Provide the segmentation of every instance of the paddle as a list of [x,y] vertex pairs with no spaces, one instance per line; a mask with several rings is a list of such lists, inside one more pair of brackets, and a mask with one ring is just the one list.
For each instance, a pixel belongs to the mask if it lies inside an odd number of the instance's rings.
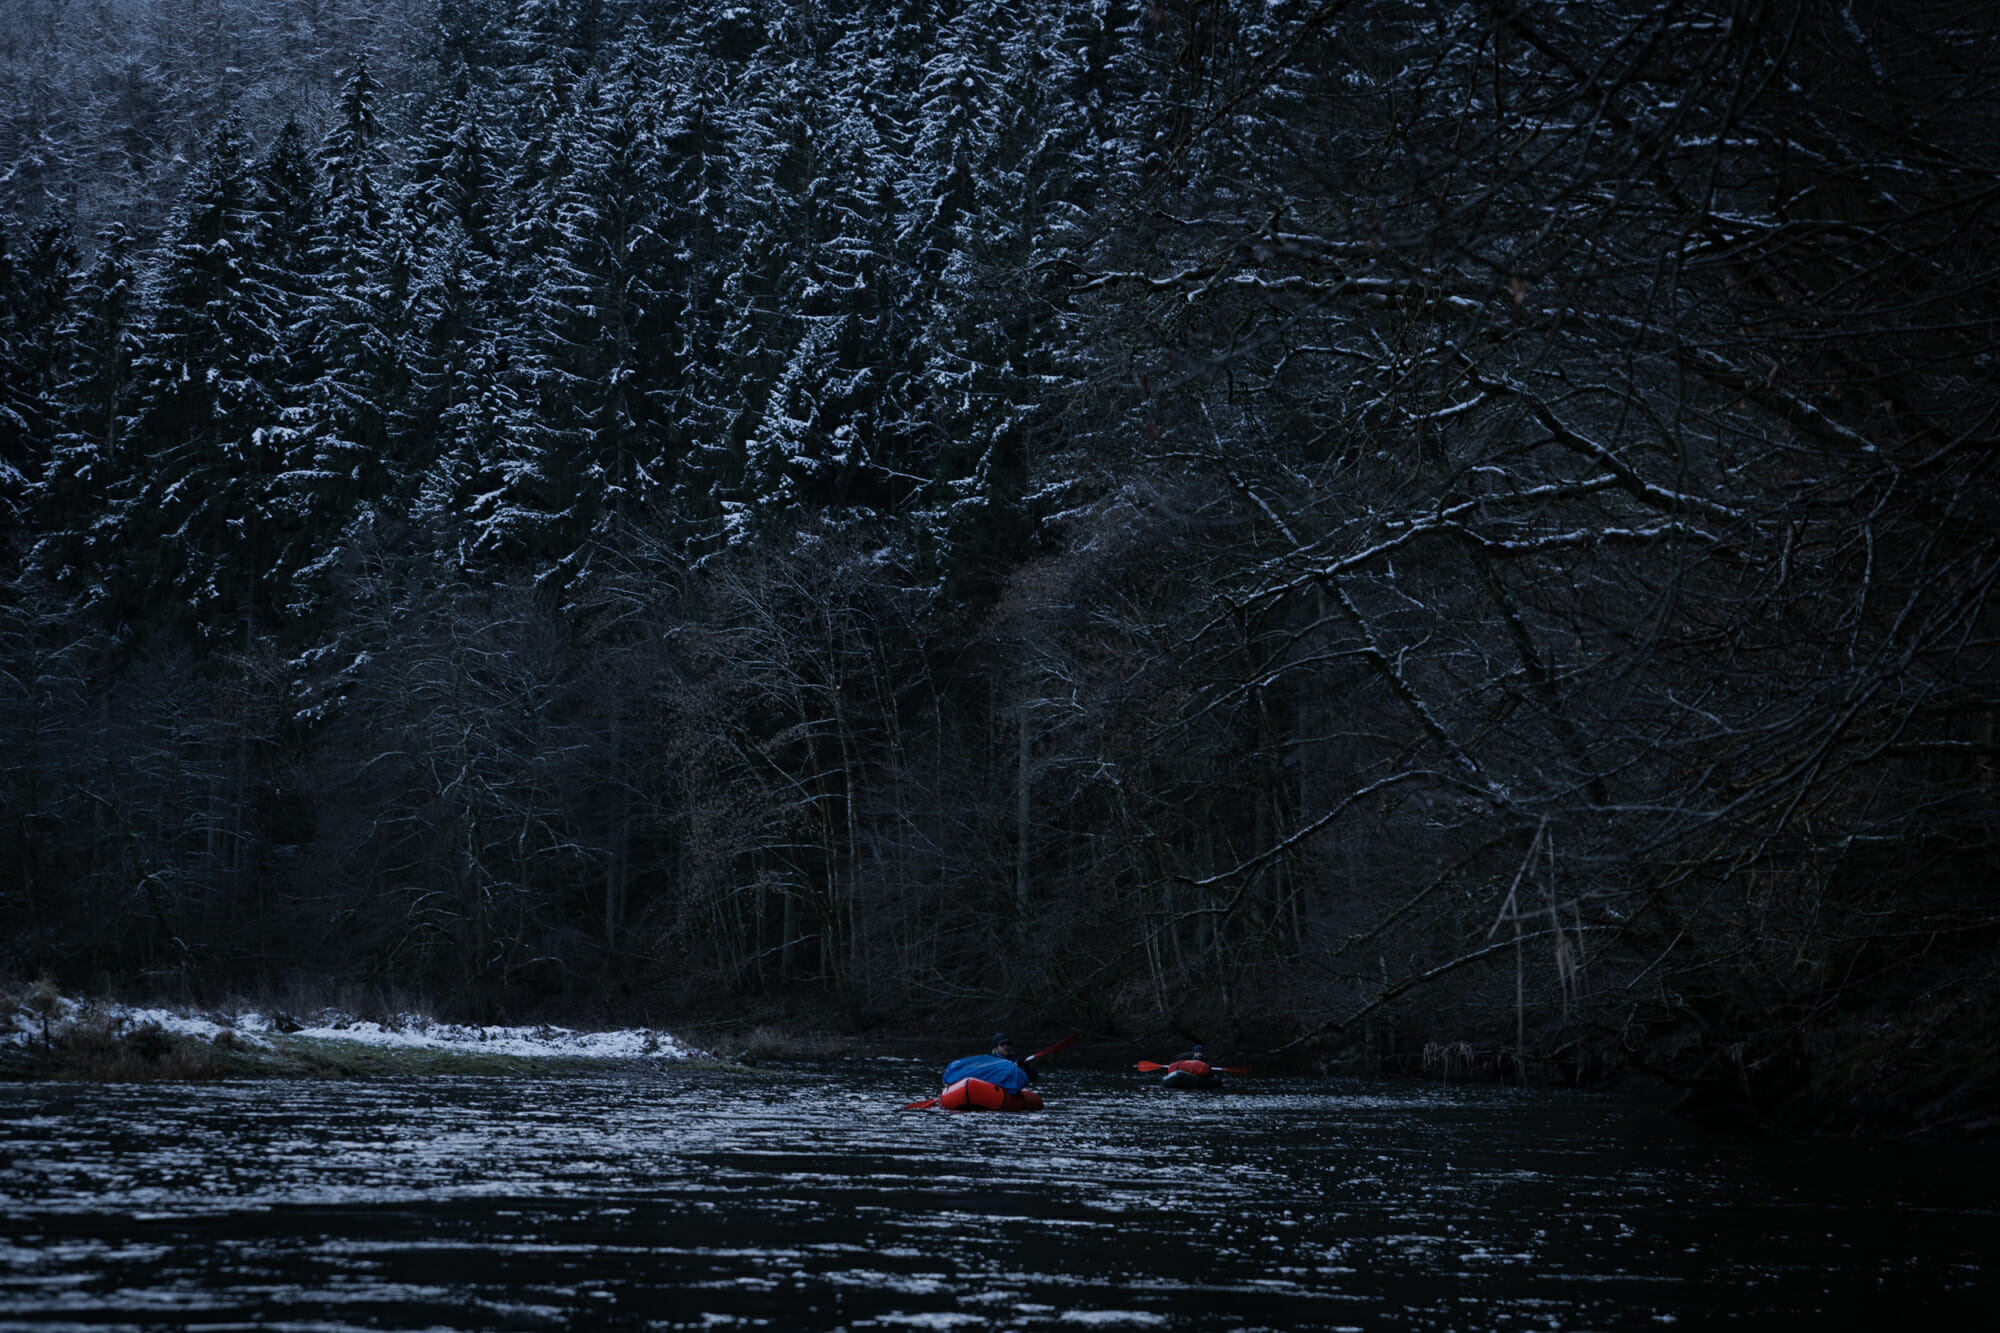
[[[1080,1040],[1080,1033],[1073,1033],[1050,1046],[1025,1057],[1021,1063],[1026,1063],[1052,1054],[1067,1048]],[[933,1097],[906,1104],[901,1110],[929,1109],[937,1105],[942,1097]]]
[[1030,1054],[1023,1062],[1035,1060],[1062,1050],[1076,1043],[1080,1038],[1080,1033],[1075,1033],[1040,1051]]
[[[1141,1061],[1136,1064],[1136,1068],[1141,1072],[1158,1072],[1168,1070],[1171,1066],[1148,1061]],[[1238,1074],[1247,1074],[1251,1071],[1246,1067],[1227,1067],[1210,1065],[1211,1072]]]

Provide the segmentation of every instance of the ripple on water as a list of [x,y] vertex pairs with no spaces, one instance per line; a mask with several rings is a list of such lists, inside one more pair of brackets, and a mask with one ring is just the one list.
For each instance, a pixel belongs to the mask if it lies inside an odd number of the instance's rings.
[[1181,1096],[1129,1077],[1056,1069],[1044,1081],[1051,1109],[1037,1116],[897,1112],[916,1092],[911,1065],[851,1063],[754,1078],[681,1068],[564,1078],[0,1088],[0,1322],[29,1326],[853,1328],[1593,1329],[1688,1323],[1817,1328],[1833,1315],[1922,1304],[1933,1319],[1993,1301],[1988,1255],[2000,1252],[1991,1152],[1714,1141],[1618,1098],[1500,1089],[1246,1080],[1230,1094]]

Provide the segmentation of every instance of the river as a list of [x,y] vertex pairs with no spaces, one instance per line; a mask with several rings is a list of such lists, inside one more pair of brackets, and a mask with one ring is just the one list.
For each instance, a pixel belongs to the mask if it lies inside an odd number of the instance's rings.
[[1987,1147],[1717,1139],[1631,1097],[1475,1086],[1242,1077],[1226,1092],[1168,1092],[1145,1075],[1059,1069],[1045,1073],[1043,1114],[899,1112],[901,1102],[936,1091],[927,1065],[853,1061],[754,1071],[624,1066],[548,1079],[443,1077],[356,1082],[0,1086],[0,1327],[11,1329],[1082,1329],[1377,1330],[1814,1329],[1913,1316],[1926,1328],[1982,1327],[2000,1305],[2000,1159]]

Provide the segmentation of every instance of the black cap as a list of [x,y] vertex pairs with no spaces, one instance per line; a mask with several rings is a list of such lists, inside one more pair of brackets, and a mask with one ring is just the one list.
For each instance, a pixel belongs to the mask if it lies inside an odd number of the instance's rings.
[[994,1035],[990,1043],[990,1047],[996,1047],[1003,1044],[1010,1044],[1010,1038],[1006,1033],[1002,1032]]

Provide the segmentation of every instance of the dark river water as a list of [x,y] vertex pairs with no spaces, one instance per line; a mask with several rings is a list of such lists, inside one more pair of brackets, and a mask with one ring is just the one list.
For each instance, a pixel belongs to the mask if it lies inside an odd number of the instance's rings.
[[936,1089],[927,1065],[857,1061],[740,1073],[667,1067],[536,1080],[487,1078],[201,1085],[0,1085],[0,1326],[9,1329],[1058,1329],[1429,1330],[1833,1328],[1898,1321],[1921,1330],[2000,1327],[2000,1183],[1992,1150],[1842,1142],[1776,1143],[1708,1137],[1648,1104],[1609,1096],[1495,1088],[1246,1078],[1224,1093],[1167,1092],[1142,1075],[1056,1069],[1043,1077],[1050,1108],[1039,1115],[897,1110]]

